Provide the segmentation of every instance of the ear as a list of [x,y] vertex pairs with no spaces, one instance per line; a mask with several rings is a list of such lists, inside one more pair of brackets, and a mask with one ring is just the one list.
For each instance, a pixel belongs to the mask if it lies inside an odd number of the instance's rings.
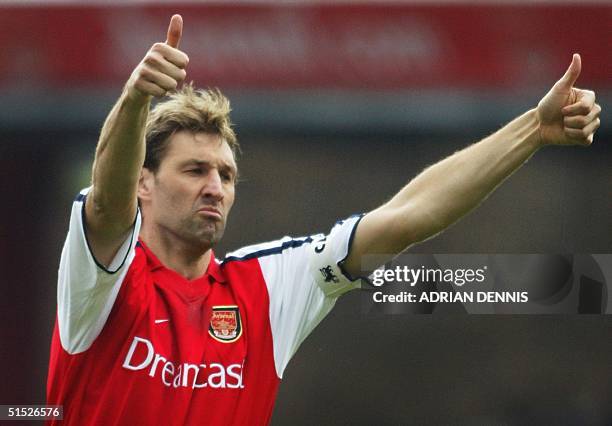
[[150,200],[154,184],[154,174],[148,168],[142,167],[141,171],[138,184],[138,188],[137,195],[139,200]]

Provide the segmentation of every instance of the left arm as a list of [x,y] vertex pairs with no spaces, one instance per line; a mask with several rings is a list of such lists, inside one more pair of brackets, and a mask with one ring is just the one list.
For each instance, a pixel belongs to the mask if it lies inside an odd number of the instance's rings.
[[574,55],[572,62],[564,76],[560,79],[540,102],[537,108],[523,114],[492,135],[456,153],[428,168],[411,181],[387,203],[367,214],[358,226],[350,253],[344,264],[345,269],[353,276],[361,276],[361,257],[366,254],[382,254],[391,258],[413,244],[424,240],[439,233],[477,206],[498,186],[544,145],[591,145],[595,131],[599,126],[599,116],[601,109],[595,102],[594,92],[573,88],[574,83],[580,73],[580,55]]

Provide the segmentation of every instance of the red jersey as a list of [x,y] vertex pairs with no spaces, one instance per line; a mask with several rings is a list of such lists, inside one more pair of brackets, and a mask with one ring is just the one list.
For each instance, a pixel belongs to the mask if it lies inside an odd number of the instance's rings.
[[208,269],[203,276],[191,281],[165,267],[138,237],[141,221],[138,213],[132,232],[108,267],[100,266],[89,249],[84,224],[84,201],[89,189],[84,189],[74,202],[68,234],[62,253],[58,277],[58,315],[52,339],[46,403],[64,406],[62,425],[252,425],[269,423],[279,382],[287,364],[303,340],[330,311],[339,295],[359,285],[342,273],[341,263],[346,258],[359,217],[352,217],[337,224],[328,235],[284,239],[245,248],[229,254],[221,263],[212,254]]

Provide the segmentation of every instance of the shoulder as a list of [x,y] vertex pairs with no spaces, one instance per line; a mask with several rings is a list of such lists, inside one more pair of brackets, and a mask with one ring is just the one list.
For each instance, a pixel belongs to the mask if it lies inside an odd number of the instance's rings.
[[228,253],[222,261],[223,264],[236,261],[243,261],[273,255],[281,254],[287,251],[294,249],[302,248],[315,241],[324,237],[323,234],[316,234],[316,235],[297,237],[292,237],[286,236],[280,239],[272,241],[247,246]]

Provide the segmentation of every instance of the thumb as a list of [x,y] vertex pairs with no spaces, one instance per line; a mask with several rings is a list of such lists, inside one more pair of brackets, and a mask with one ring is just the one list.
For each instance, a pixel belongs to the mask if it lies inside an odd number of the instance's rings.
[[556,84],[557,87],[568,90],[572,88],[579,76],[581,71],[581,59],[580,55],[575,53],[572,58],[572,61],[567,70],[563,76]]
[[174,48],[178,48],[182,34],[183,22],[181,15],[176,14],[172,16],[168,29],[167,34],[166,44]]

